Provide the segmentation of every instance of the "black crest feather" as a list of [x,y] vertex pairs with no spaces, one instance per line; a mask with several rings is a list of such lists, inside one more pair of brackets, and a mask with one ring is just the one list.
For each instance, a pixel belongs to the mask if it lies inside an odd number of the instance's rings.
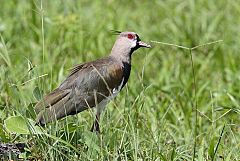
[[110,30],[113,35],[118,35],[122,32],[121,31],[115,30]]

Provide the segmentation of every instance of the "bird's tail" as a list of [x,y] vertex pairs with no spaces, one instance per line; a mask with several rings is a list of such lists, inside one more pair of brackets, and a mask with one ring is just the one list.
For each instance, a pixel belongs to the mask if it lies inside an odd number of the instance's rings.
[[44,97],[44,99],[36,104],[35,109],[36,115],[37,113],[36,123],[42,125],[42,126],[52,121],[59,119],[68,115],[70,109],[68,108],[72,102],[70,99],[70,91],[57,89],[48,95]]

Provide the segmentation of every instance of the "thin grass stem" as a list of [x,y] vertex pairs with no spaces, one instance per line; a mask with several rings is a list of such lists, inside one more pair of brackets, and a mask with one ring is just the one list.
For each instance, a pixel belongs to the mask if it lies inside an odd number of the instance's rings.
[[190,48],[183,46],[174,44],[168,43],[157,41],[155,41],[151,40],[151,42],[164,45],[171,46],[183,49],[190,50]]
[[[42,44],[42,55],[43,69],[43,73],[45,73],[45,64],[44,66],[45,60],[45,43],[44,28],[44,16],[43,5],[43,1],[41,0],[40,8],[41,18],[41,30]],[[44,84],[42,81],[42,89],[44,89]]]
[[221,132],[217,145],[214,151],[214,154],[212,158],[212,161],[214,161],[215,156],[217,152],[219,145],[223,136],[223,134],[225,127],[225,123],[224,125]]
[[194,101],[193,106],[193,110],[195,110],[195,119],[194,134],[194,143],[193,152],[193,156],[192,160],[194,161],[196,153],[196,146],[198,130],[197,128],[198,116],[198,108],[197,93],[197,89],[196,78],[194,64],[192,52],[192,47],[189,51],[191,61],[191,65],[193,78],[193,90],[194,94],[193,103]]
[[201,44],[191,48],[191,50],[194,50],[200,47],[211,45],[217,43],[224,41],[222,40],[215,40],[217,41],[210,42],[203,44]]

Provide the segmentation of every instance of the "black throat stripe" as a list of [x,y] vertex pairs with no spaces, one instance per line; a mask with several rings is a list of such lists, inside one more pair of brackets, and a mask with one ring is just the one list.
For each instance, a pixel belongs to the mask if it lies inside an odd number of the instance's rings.
[[123,65],[123,80],[124,78],[123,84],[121,88],[122,89],[125,85],[127,82],[129,78],[131,69],[131,65],[129,63],[123,62],[122,61]]

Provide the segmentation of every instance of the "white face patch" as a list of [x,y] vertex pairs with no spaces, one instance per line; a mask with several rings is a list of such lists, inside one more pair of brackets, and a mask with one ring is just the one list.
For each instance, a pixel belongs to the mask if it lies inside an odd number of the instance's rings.
[[136,38],[135,40],[132,40],[131,44],[131,48],[132,48],[136,47],[137,43],[137,42]]

